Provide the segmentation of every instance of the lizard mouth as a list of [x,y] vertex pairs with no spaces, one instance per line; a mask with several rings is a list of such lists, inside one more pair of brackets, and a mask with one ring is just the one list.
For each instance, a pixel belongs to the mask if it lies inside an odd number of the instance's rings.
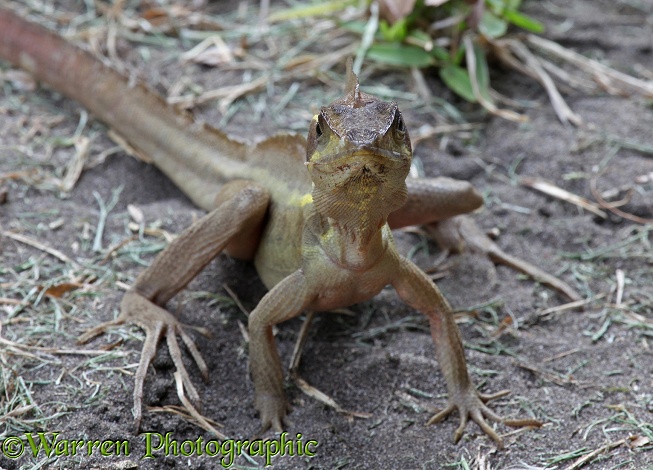
[[401,169],[410,165],[410,159],[405,155],[399,152],[377,147],[364,147],[360,148],[348,149],[323,157],[318,162],[307,162],[306,165],[314,167],[318,171],[326,173],[370,171],[373,173],[382,173],[389,170]]

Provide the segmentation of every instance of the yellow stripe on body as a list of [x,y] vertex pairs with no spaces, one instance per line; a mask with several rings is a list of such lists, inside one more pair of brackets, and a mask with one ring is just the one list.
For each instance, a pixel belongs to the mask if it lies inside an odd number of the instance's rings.
[[312,195],[311,193],[306,193],[302,195],[297,194],[293,194],[288,203],[288,204],[292,206],[303,207],[313,202]]

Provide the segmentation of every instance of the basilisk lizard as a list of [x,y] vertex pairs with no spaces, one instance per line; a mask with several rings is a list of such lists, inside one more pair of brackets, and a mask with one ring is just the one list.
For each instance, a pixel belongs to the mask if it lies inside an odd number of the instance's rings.
[[514,426],[540,425],[535,419],[505,420],[489,409],[486,402],[496,396],[479,394],[469,377],[460,336],[450,307],[430,278],[395,249],[391,229],[411,225],[425,225],[446,249],[457,249],[464,245],[530,274],[574,299],[580,298],[569,286],[529,264],[505,254],[464,215],[482,205],[482,198],[469,183],[445,178],[407,179],[412,153],[408,131],[398,107],[361,91],[356,77],[349,69],[344,97],[322,108],[311,122],[307,139],[292,135],[273,136],[257,144],[243,144],[170,108],[163,99],[142,85],[134,85],[94,57],[47,30],[5,10],[0,10],[0,57],[29,71],[39,80],[79,102],[152,161],[208,214],[179,235],[136,280],[122,300],[120,318],[92,329],[80,339],[87,340],[114,324],[135,322],[147,332],[135,380],[133,412],[138,429],[146,371],[155,354],[159,339],[165,335],[174,361],[193,397],[198,398],[182,360],[176,337],[182,337],[204,376],[209,372],[195,344],[176,317],[164,309],[166,302],[181,290],[222,250],[237,258],[253,260],[263,282],[270,289],[248,318],[250,369],[255,388],[255,401],[264,429],[281,430],[288,408],[283,389],[283,374],[271,327],[307,310],[326,311],[369,299],[390,284],[408,305],[428,316],[438,361],[448,387],[448,406],[429,420],[436,423],[458,409],[461,421],[454,437],[459,440],[470,417],[499,445],[503,442],[487,420]]

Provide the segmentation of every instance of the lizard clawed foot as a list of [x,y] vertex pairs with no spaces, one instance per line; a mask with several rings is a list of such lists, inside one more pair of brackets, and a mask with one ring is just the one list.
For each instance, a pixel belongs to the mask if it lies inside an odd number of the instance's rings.
[[466,390],[458,392],[454,396],[450,398],[447,407],[430,418],[426,425],[434,424],[443,420],[451,414],[457,409],[459,411],[460,423],[454,434],[454,442],[457,443],[462,437],[469,418],[476,422],[483,432],[489,436],[497,445],[499,449],[503,448],[503,439],[492,429],[487,420],[501,423],[513,427],[541,427],[543,423],[534,419],[523,419],[511,420],[500,417],[485,404],[489,401],[508,395],[510,392],[506,390],[492,394],[482,394],[478,392],[471,386]]
[[283,432],[286,421],[287,414],[290,410],[290,407],[286,401],[285,397],[272,394],[257,394],[255,401],[255,407],[259,412],[261,423],[261,429],[258,434],[261,435],[271,428],[275,432]]
[[[121,313],[117,319],[102,324],[89,330],[78,338],[78,343],[84,343],[101,334],[111,327],[127,323],[135,323],[146,331],[146,338],[144,343],[138,368],[136,373],[133,397],[134,401],[133,415],[136,432],[139,431],[142,414],[142,400],[144,383],[148,367],[155,356],[158,343],[162,337],[166,337],[169,353],[182,380],[190,400],[195,406],[199,406],[200,400],[197,392],[183,363],[182,356],[177,339],[177,334],[181,337],[198,367],[205,381],[208,381],[208,368],[192,338],[186,333],[185,328],[173,315],[163,308],[156,305],[134,290],[126,292],[121,304]],[[195,328],[201,333],[208,337],[208,330],[201,328]]]
[[459,252],[463,249],[485,254],[495,263],[506,265],[529,276],[539,282],[559,292],[572,301],[579,301],[583,299],[570,285],[537,267],[525,261],[506,253],[479,228],[471,218],[464,216],[457,216],[426,227],[427,231],[438,243],[443,249],[453,252]]

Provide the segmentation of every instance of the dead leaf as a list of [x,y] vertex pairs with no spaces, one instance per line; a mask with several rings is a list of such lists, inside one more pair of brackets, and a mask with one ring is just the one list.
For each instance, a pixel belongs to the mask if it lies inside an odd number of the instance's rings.
[[631,439],[629,445],[630,448],[637,448],[646,446],[650,444],[651,443],[651,439],[645,436],[631,436],[630,439]]
[[[78,283],[60,283],[62,284],[55,285],[50,287],[45,290],[45,295],[56,298],[60,298],[66,293],[77,289],[83,286]],[[41,285],[40,290],[44,289]]]
[[158,8],[150,8],[144,11],[141,16],[144,19],[154,26],[161,26],[165,24],[170,20],[168,11],[164,8]]

